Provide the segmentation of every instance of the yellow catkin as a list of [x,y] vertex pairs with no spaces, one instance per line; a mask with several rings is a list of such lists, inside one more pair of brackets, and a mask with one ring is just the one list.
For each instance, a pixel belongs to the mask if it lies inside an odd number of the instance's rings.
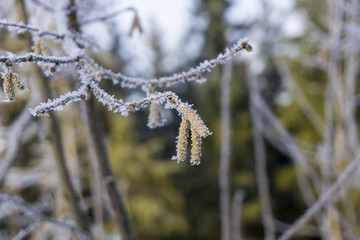
[[191,159],[190,161],[191,165],[198,165],[200,164],[201,156],[201,137],[193,126],[192,124],[191,127],[191,138],[192,142],[191,155]]
[[10,101],[14,101],[16,97],[13,85],[12,78],[12,74],[11,72],[7,72],[4,77],[3,88],[6,98]]
[[147,124],[149,128],[154,128],[159,127],[163,125],[163,121],[162,114],[161,115],[159,104],[155,103],[152,103],[150,107],[150,111],[148,120],[148,124]]
[[41,55],[41,50],[42,52],[41,48],[41,44],[42,46],[40,39],[36,41],[34,51],[36,55]]
[[185,118],[183,118],[181,124],[180,124],[178,140],[177,141],[177,154],[176,159],[178,162],[181,161],[185,161],[187,156],[188,135],[189,129],[189,121]]
[[41,50],[44,54],[46,57],[47,55],[47,57],[52,55],[50,50],[45,44],[41,43],[40,46]]
[[12,79],[13,85],[15,85],[20,91],[21,89],[21,91],[26,89],[26,84],[20,79],[19,79],[17,75],[13,74],[12,75]]
[[182,113],[189,121],[190,122],[192,127],[194,127],[194,128],[201,137],[205,137],[211,134],[208,128],[207,128],[202,120],[192,108],[187,104],[183,103],[179,103],[178,107],[179,109]]

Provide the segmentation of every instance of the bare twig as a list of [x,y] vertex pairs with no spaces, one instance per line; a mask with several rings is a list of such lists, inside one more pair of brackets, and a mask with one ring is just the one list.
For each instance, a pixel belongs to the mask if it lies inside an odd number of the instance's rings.
[[14,197],[10,197],[5,194],[0,193],[0,202],[12,204],[18,207],[21,211],[27,215],[36,219],[39,219],[43,221],[51,223],[59,227],[69,230],[74,233],[75,233],[80,236],[84,239],[93,240],[93,239],[89,233],[81,229],[77,226],[72,223],[65,222],[54,219],[43,214],[26,203],[21,199],[19,198]]
[[[20,23],[13,23],[2,20],[0,22],[0,27],[10,28],[8,29],[11,30],[11,29],[31,32],[39,34],[41,36],[48,36],[53,37],[57,39],[62,39],[66,37],[64,34],[59,34],[55,32],[44,30],[39,29],[26,24]],[[71,37],[69,36],[67,36],[67,37]]]
[[324,124],[323,121],[319,115],[312,106],[301,89],[291,76],[290,70],[289,69],[286,63],[283,59],[279,58],[275,58],[274,60],[277,68],[286,86],[295,98],[300,108],[304,114],[310,121],[313,125],[315,129],[321,137],[323,134],[323,128]]
[[[256,109],[262,118],[266,119],[279,135],[279,139],[283,146],[286,150],[288,155],[293,158],[295,163],[303,169],[307,173],[310,175],[310,178],[313,182],[314,186],[318,189],[320,189],[320,181],[318,176],[315,170],[309,165],[307,160],[300,150],[292,136],[288,133],[279,121],[271,111],[269,107],[266,103],[264,99],[257,92],[255,100]],[[299,183],[299,186],[302,192],[302,196],[303,196],[308,206],[311,206],[315,200],[315,198],[310,186],[310,184],[303,174],[303,172],[298,170],[298,168],[294,168],[297,170],[297,175]],[[265,135],[266,137],[266,126],[264,126]],[[271,138],[268,139],[271,140]]]
[[27,236],[29,234],[35,229],[39,226],[41,221],[38,219],[34,221],[34,222],[24,229],[23,229],[20,231],[19,232],[12,240],[20,240]]
[[[131,228],[130,219],[122,196],[117,186],[115,177],[112,171],[105,141],[96,110],[93,97],[91,95],[90,98],[85,104],[85,109],[82,115],[87,128],[88,134],[90,137],[91,144],[95,151],[97,160],[100,167],[103,180],[114,212],[118,229],[122,235],[121,237],[126,240],[133,240],[134,238]],[[78,20],[75,0],[69,0],[68,9],[69,13],[67,15],[68,19],[68,28],[77,33],[81,32]]]
[[109,14],[102,16],[94,18],[87,20],[82,21],[81,24],[82,25],[86,25],[94,23],[101,21],[104,21],[115,17],[128,11],[131,11],[137,14],[137,10],[132,7],[127,7],[129,8],[119,10]]
[[256,99],[257,85],[255,77],[251,73],[247,81],[249,91],[250,95],[250,111],[252,119],[252,133],[254,148],[255,167],[256,171],[257,187],[258,187],[260,204],[261,204],[262,220],[264,227],[265,231],[265,235],[264,239],[269,240],[275,239],[275,227],[274,220],[271,208],[271,202],[269,190],[268,175],[267,176],[266,166],[265,145],[261,132],[263,127],[260,119],[256,110]]
[[358,169],[360,165],[360,155],[358,155],[356,159],[350,163],[337,179],[335,183],[330,187],[320,196],[319,200],[312,205],[292,226],[279,237],[279,240],[284,240],[289,239],[307,222],[325,205],[330,201],[331,201],[336,194],[344,185]]
[[0,20],[0,28],[6,28],[10,31],[15,31],[22,32],[26,31],[32,33],[36,33],[38,36],[43,37],[51,37],[56,39],[60,39],[62,40],[66,38],[70,39],[74,39],[78,44],[86,43],[90,45],[99,48],[96,44],[80,35],[76,34],[60,34],[56,32],[46,30],[42,30],[38,28],[33,27],[29,25],[21,23],[12,23],[2,20]]
[[231,240],[231,227],[230,204],[230,165],[231,143],[231,118],[230,114],[231,100],[231,95],[230,86],[232,71],[232,62],[230,61],[224,65],[223,71],[223,75],[221,81],[221,141],[222,139],[221,148],[221,153],[219,167],[219,177],[220,199],[221,227],[221,240]]
[[78,62],[82,58],[80,57],[57,57],[51,56],[45,57],[47,56],[36,55],[32,53],[30,53],[20,56],[0,56],[0,62],[5,63],[15,63],[34,62],[41,62],[59,64],[66,64]]
[[2,188],[7,173],[9,169],[17,158],[21,144],[22,133],[28,125],[33,120],[28,110],[28,107],[33,107],[34,103],[38,101],[38,96],[32,98],[19,116],[12,125],[10,129],[11,129],[7,134],[7,148],[5,157],[1,160],[0,171],[0,189]]
[[114,211],[115,216],[118,227],[123,239],[130,240],[134,239],[131,229],[131,224],[123,198],[117,186],[115,177],[112,171],[103,134],[100,125],[92,97],[85,104],[85,112],[86,113],[82,114],[90,136],[91,145],[95,151],[97,160],[101,171],[103,183],[105,184],[106,189],[109,196],[111,205]]
[[42,2],[43,1],[35,0],[31,0],[34,4],[38,6],[51,13],[54,13],[55,11],[55,9],[54,9],[48,5]]
[[234,192],[232,203],[232,212],[231,210],[232,216],[232,220],[231,226],[232,235],[231,233],[232,238],[230,239],[235,240],[241,240],[241,216],[243,201],[245,197],[245,192],[242,190],[240,189]]
[[251,51],[251,46],[246,39],[241,39],[230,48],[231,49],[226,49],[224,53],[220,53],[215,59],[207,60],[201,63],[197,66],[192,68],[185,72],[175,74],[171,76],[167,76],[156,79],[146,79],[126,76],[120,73],[113,73],[111,70],[105,69],[97,64],[91,59],[87,59],[90,63],[96,66],[99,70],[98,74],[100,74],[102,78],[106,78],[117,81],[121,82],[124,87],[145,86],[169,86],[176,83],[181,82],[185,80],[190,81],[201,81],[206,80],[201,76],[210,71],[219,65],[224,64],[230,60],[234,56],[243,50]]

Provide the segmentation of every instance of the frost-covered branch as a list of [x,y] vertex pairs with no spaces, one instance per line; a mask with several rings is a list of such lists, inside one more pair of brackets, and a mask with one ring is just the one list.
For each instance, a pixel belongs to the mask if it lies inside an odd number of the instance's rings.
[[40,220],[36,220],[27,227],[26,228],[19,231],[19,233],[11,240],[21,240],[33,231],[39,226],[41,222]]
[[291,227],[279,237],[279,240],[284,240],[289,239],[298,231],[302,228],[304,224],[308,221],[327,203],[333,199],[333,198],[340,189],[351,177],[358,169],[360,165],[360,155],[358,155],[356,159],[349,164],[346,168],[340,175],[334,184],[330,187],[320,196],[319,200],[312,205]]
[[60,221],[53,218],[47,216],[43,214],[36,209],[26,203],[21,199],[16,197],[9,197],[8,195],[0,193],[0,203],[6,203],[11,204],[16,206],[25,214],[33,218],[48,222],[62,228],[69,230],[74,233],[80,236],[84,239],[90,240],[94,240],[93,239],[89,233],[81,229],[73,223]]
[[67,38],[70,39],[74,39],[78,44],[82,44],[86,43],[88,45],[95,46],[93,47],[98,47],[96,44],[89,40],[78,34],[74,34],[69,32],[69,34],[60,34],[56,32],[53,31],[43,30],[34,27],[23,23],[22,22],[18,23],[13,23],[9,22],[4,19],[0,21],[0,27],[7,28],[8,31],[12,31],[17,33],[18,34],[24,33],[25,32],[36,33],[38,36],[43,37],[49,37],[54,38],[59,40],[63,40]]
[[23,135],[21,134],[24,130],[29,124],[33,120],[27,108],[32,106],[38,101],[39,97],[35,95],[30,101],[27,107],[25,107],[21,114],[17,118],[12,125],[10,129],[7,133],[7,139],[8,139],[6,148],[6,152],[5,157],[1,159],[0,170],[0,188],[2,188],[4,181],[9,169],[17,158],[21,145],[21,139]]
[[5,20],[1,20],[0,23],[0,27],[4,27],[8,29],[10,31],[14,31],[18,33],[18,34],[28,31],[26,32],[36,33],[41,36],[46,36],[53,37],[57,39],[63,39],[66,37],[72,37],[64,34],[60,34],[56,32],[46,30],[42,30],[23,23],[22,22],[18,23],[14,23],[8,22]]
[[6,63],[7,66],[11,66],[12,63],[20,63],[33,62],[37,62],[52,63],[60,65],[61,64],[66,64],[75,63],[79,61],[81,57],[64,57],[46,56],[36,55],[32,53],[28,53],[23,55],[18,56],[11,54],[8,55],[10,56],[0,56],[0,62],[5,63]]
[[58,98],[51,100],[49,99],[47,103],[41,103],[33,109],[29,109],[31,113],[35,116],[40,115],[47,115],[47,112],[51,110],[54,111],[60,111],[64,108],[63,107],[71,103],[72,102],[76,102],[80,100],[85,100],[87,96],[86,86],[81,86],[78,90],[71,92],[67,93],[63,95]]
[[196,81],[203,82],[206,80],[202,75],[208,72],[211,72],[214,68],[227,62],[234,56],[243,50],[250,51],[252,50],[252,46],[248,42],[246,39],[241,39],[230,48],[227,48],[224,53],[220,53],[215,59],[207,60],[204,61],[197,66],[188,70],[187,72],[177,73],[171,76],[166,76],[156,79],[146,79],[135,77],[130,77],[126,76],[121,73],[115,73],[110,70],[104,68],[97,64],[93,60],[87,59],[99,69],[98,78],[104,78],[113,80],[115,83],[120,82],[123,87],[150,86],[156,87],[165,86],[170,86],[176,83],[186,81]]

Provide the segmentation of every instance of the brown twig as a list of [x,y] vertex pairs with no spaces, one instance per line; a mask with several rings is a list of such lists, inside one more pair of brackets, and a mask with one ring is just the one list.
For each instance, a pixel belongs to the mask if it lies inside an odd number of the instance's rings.
[[255,106],[257,87],[256,79],[255,79],[250,72],[250,76],[247,80],[248,87],[250,96],[250,110],[252,121],[252,135],[254,147],[254,154],[256,174],[257,184],[258,189],[259,193],[259,198],[261,206],[262,218],[263,226],[264,224],[265,235],[264,239],[269,240],[275,239],[275,227],[273,214],[271,208],[271,200],[269,190],[269,186],[268,177],[266,169],[265,142],[261,133],[263,127],[260,119],[255,109]]
[[[105,185],[115,215],[117,226],[122,236],[122,239],[131,240],[134,238],[131,228],[130,220],[121,194],[117,187],[116,180],[111,169],[110,160],[107,153],[107,149],[103,134],[98,117],[95,106],[93,97],[91,95],[85,103],[85,114],[82,114],[89,133],[91,143],[94,148],[97,160],[99,164],[102,176],[103,182]],[[77,17],[75,0],[69,0],[68,9],[68,25],[69,29],[80,34],[80,28]]]

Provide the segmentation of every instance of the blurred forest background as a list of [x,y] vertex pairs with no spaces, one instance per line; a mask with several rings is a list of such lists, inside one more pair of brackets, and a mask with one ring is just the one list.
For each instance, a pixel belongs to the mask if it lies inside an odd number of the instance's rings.
[[[165,126],[154,129],[147,128],[149,110],[145,109],[123,117],[97,104],[105,135],[112,168],[132,221],[132,228],[137,239],[224,239],[274,239],[283,233],[334,184],[349,164],[359,162],[358,119],[357,107],[359,103],[357,82],[359,65],[360,13],[358,0],[334,0],[320,1],[308,0],[278,1],[256,0],[256,4],[243,0],[195,0],[191,9],[192,23],[178,47],[179,56],[169,56],[164,47],[162,33],[157,27],[136,29],[130,37],[131,24],[118,31],[115,19],[133,19],[132,14],[128,13],[100,22],[112,44],[91,52],[91,56],[102,65],[113,70],[143,77],[159,77],[191,68],[206,59],[214,58],[239,39],[247,37],[254,50],[250,53],[242,52],[228,63],[205,75],[206,83],[186,82],[170,87],[183,101],[191,103],[213,133],[203,141],[201,165],[193,166],[188,162],[177,163],[169,159],[176,154],[176,141],[180,119],[173,111],[165,110],[164,115],[167,120]],[[44,117],[30,117],[27,109],[40,103],[30,64],[15,69],[28,85],[29,91],[18,95],[17,101],[10,103],[0,102],[0,191],[10,196],[17,196],[46,215],[63,220],[71,220],[71,213],[59,187],[59,180]],[[110,239],[118,232],[104,187],[96,187],[100,180],[89,164],[92,153],[86,142],[87,135],[81,122],[81,113],[77,104],[73,103],[62,111],[56,113],[63,138],[65,157],[76,189],[86,210],[87,216],[107,237],[99,233],[98,239]],[[360,196],[358,163],[327,200],[296,233],[295,239],[360,239]],[[13,205],[3,202],[0,206],[0,239],[10,239],[35,221],[32,217],[26,217]],[[31,24],[42,29],[46,27],[54,31],[58,27],[53,15],[54,1],[26,0],[25,3]],[[40,221],[24,239],[70,239],[70,232]],[[7,51],[18,53],[26,51],[23,34],[15,34],[0,27],[0,53],[5,56]],[[125,49],[126,42],[144,35],[150,42],[144,56],[150,69],[136,72],[138,62],[128,53],[139,49]],[[115,11],[108,2],[87,0],[79,2],[79,18],[88,19]],[[76,78],[65,67],[51,78],[52,95],[57,96],[76,87]],[[0,18],[13,22],[22,22],[16,1],[0,0]],[[100,85],[111,93],[126,99],[135,99],[142,93],[140,89],[124,89],[104,80]],[[86,26],[83,36],[91,36],[98,26]],[[166,62],[169,58],[176,59],[170,67]],[[50,49],[56,49],[56,44],[48,42]],[[138,9],[140,23],[142,23],[141,9]],[[45,26],[41,17],[47,21]]]

